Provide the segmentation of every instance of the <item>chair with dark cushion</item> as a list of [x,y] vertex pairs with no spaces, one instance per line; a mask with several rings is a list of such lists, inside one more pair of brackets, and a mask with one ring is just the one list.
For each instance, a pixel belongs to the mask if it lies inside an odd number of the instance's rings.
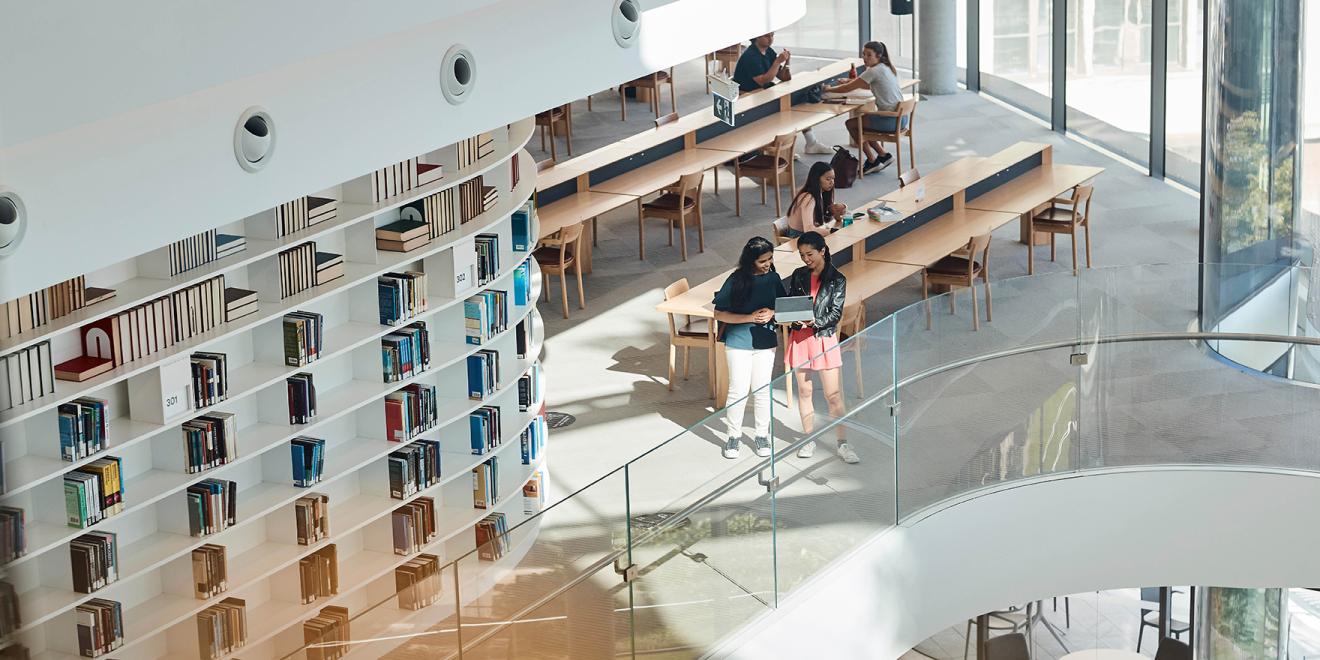
[[1031,660],[1029,649],[1025,635],[1015,632],[990,638],[985,645],[985,660]]
[[1155,660],[1192,660],[1193,656],[1191,647],[1186,643],[1169,637],[1161,638],[1158,649],[1155,656]]

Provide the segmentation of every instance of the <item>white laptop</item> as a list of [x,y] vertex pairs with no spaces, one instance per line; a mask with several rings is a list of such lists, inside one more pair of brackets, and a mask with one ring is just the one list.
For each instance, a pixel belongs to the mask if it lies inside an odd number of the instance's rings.
[[787,296],[776,298],[775,307],[775,321],[779,323],[806,322],[814,320],[813,299],[809,296]]

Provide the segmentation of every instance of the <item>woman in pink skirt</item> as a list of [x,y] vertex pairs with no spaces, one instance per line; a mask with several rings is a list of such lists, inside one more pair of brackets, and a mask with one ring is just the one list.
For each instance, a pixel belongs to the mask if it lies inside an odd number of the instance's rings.
[[[814,420],[812,371],[819,375],[830,413],[837,420],[845,414],[841,384],[841,360],[837,334],[846,296],[846,278],[832,265],[829,250],[822,234],[810,230],[797,239],[799,254],[805,265],[795,270],[786,283],[787,295],[792,296],[812,296],[814,320],[792,326],[786,350],[786,368],[796,369],[795,379],[798,391],[798,402],[804,433],[810,435],[814,429]],[[844,426],[837,423],[838,454],[843,461],[852,465],[861,461],[847,441]],[[802,458],[810,458],[814,453],[815,442],[802,446],[797,455]]]

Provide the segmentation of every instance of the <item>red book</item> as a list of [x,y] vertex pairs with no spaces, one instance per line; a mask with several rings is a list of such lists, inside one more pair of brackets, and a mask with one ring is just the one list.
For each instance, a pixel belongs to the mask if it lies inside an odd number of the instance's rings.
[[105,373],[113,369],[115,365],[113,360],[104,358],[85,356],[81,356],[54,366],[54,374],[57,379],[76,382],[81,382]]
[[398,400],[387,399],[384,401],[385,407],[385,416],[387,431],[387,439],[390,441],[403,441],[405,432],[404,423],[403,402]]

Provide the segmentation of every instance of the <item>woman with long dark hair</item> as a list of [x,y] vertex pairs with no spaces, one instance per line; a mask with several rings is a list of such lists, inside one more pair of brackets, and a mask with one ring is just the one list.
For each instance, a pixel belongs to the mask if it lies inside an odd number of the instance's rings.
[[720,341],[724,342],[728,373],[726,420],[727,435],[721,452],[725,458],[736,459],[739,453],[745,406],[750,391],[755,423],[754,448],[757,456],[770,456],[770,387],[778,340],[773,320],[775,300],[785,294],[784,286],[773,267],[774,247],[766,238],[752,237],[742,250],[737,267],[714,296],[715,320],[722,325]]
[[[796,269],[788,279],[787,290],[789,296],[812,296],[814,320],[795,325],[790,334],[785,354],[786,368],[795,370],[799,409],[804,433],[810,435],[814,429],[813,385],[811,376],[813,372],[819,375],[830,413],[834,418],[839,419],[845,414],[840,376],[842,363],[837,338],[838,324],[842,316],[846,294],[846,278],[833,266],[826,241],[820,233],[810,230],[797,239],[799,255],[805,265]],[[861,460],[847,441],[844,426],[837,423],[838,455],[847,463],[857,463]],[[809,458],[814,454],[815,442],[804,445],[798,452],[798,457]]]
[[[873,93],[876,111],[893,112],[903,99],[896,69],[884,44],[875,40],[864,44],[861,54],[865,67],[859,76],[839,85],[825,88],[825,92],[842,93],[867,88]],[[861,145],[867,157],[863,167],[864,173],[886,168],[893,162],[893,158],[878,141],[869,141]],[[897,118],[868,116],[866,129],[870,131],[890,133],[897,131]],[[858,118],[847,119],[845,123],[850,135],[856,135]]]
[[834,202],[834,190],[835,174],[828,162],[818,161],[811,166],[804,184],[791,201],[787,217],[788,223],[786,235],[792,238],[800,237],[804,232],[833,226],[837,222],[841,222],[846,210],[845,204]]

